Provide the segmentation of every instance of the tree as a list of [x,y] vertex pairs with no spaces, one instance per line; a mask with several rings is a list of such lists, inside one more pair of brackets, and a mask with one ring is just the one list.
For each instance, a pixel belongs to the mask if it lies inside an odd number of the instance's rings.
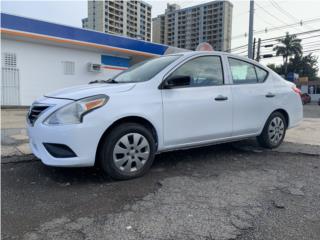
[[295,36],[297,35],[291,35],[287,32],[285,37],[283,38],[277,39],[279,45],[275,46],[273,50],[276,51],[276,55],[278,56],[282,56],[283,57],[284,67],[284,74],[287,75],[288,65],[288,60],[290,56],[295,55],[300,55],[302,54],[302,50],[301,39],[299,39]]
[[319,70],[318,65],[318,57],[312,55],[312,53],[309,54],[305,56],[299,55],[295,55],[295,57],[290,59],[290,63],[288,65],[288,70],[292,72],[298,73],[301,76],[306,76],[310,78],[311,80],[316,78]]
[[268,67],[280,75],[284,75],[284,69],[283,65],[268,64],[267,67]]

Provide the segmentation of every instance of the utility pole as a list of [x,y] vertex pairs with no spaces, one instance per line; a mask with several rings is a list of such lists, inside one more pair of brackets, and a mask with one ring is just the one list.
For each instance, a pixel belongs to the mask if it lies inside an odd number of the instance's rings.
[[250,6],[249,19],[249,23],[248,40],[248,58],[253,59],[253,30],[254,14],[254,0],[250,0]]
[[257,52],[256,61],[258,61],[259,63],[260,59],[260,54],[261,42],[261,38],[258,39],[257,48]]
[[256,38],[254,38],[253,47],[252,59],[255,59],[255,55],[256,43]]

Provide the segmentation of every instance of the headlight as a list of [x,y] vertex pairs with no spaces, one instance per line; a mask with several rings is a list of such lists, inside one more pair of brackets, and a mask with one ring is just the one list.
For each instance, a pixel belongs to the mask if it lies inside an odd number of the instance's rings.
[[72,124],[76,124],[81,123],[84,115],[96,109],[101,107],[106,104],[109,98],[108,96],[104,95],[98,95],[94,96],[78,100],[60,108],[47,117],[44,121],[45,124],[50,125]]

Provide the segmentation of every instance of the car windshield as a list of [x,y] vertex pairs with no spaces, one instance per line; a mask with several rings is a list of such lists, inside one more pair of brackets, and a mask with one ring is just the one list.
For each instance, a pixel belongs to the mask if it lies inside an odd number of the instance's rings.
[[167,55],[169,56],[164,56],[152,59],[147,60],[134,65],[128,69],[119,74],[113,79],[112,80],[116,83],[124,83],[141,82],[149,80],[167,66],[182,56],[180,55]]

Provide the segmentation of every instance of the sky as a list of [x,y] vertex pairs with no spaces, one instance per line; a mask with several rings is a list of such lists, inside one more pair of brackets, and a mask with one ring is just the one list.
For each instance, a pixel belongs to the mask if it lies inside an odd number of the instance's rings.
[[[265,39],[282,36],[287,32],[292,33],[298,33],[320,29],[320,0],[309,1],[287,0],[255,0],[254,29],[256,32],[253,37]],[[1,0],[1,11],[8,13],[52,22],[79,27],[81,27],[81,19],[87,17],[87,1],[83,0],[74,0],[64,1],[60,0],[54,1],[41,0],[43,1],[11,0],[9,1]],[[249,1],[230,0],[233,4],[232,44],[232,49],[247,44],[248,40],[246,33],[248,32],[249,8]],[[144,0],[152,5],[152,18],[165,12],[167,2],[180,4],[181,8],[188,7],[207,2],[210,0]],[[303,39],[302,44],[307,53],[313,52],[315,56],[320,56],[320,33],[319,32],[304,34],[298,36]],[[264,64],[273,63],[278,64],[282,62],[282,57],[274,57],[260,60]],[[244,47],[234,50],[234,53],[241,55],[246,55],[247,49]],[[261,47],[261,53],[266,54],[271,52],[272,48]],[[290,24],[295,26],[286,27],[276,30],[273,28],[285,26]],[[302,26],[294,24],[302,21]],[[308,20],[312,20],[307,24],[303,23]],[[319,58],[319,67],[320,65],[320,57]],[[267,28],[267,32],[263,31]]]

